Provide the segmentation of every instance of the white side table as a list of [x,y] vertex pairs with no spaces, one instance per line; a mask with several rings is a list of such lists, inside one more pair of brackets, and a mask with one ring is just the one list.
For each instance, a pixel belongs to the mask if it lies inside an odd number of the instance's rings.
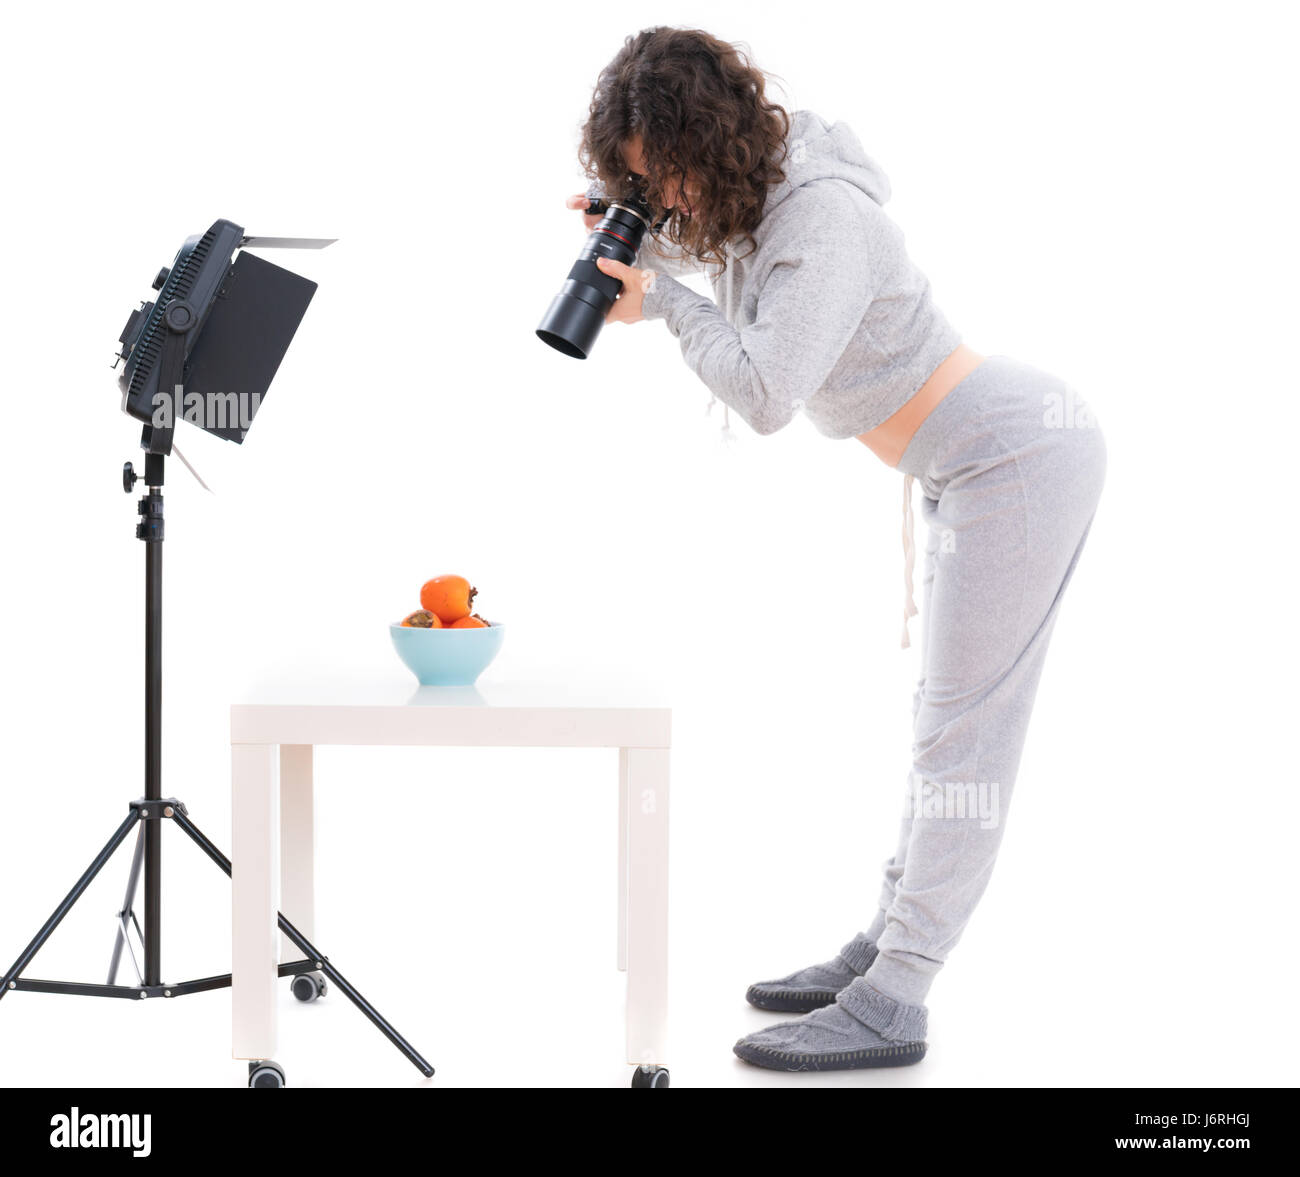
[[650,692],[595,684],[580,687],[563,681],[484,682],[472,687],[416,687],[413,680],[395,677],[370,683],[344,678],[262,686],[231,707],[233,944],[232,971],[233,1058],[272,1061],[277,1047],[277,984],[280,964],[303,960],[303,953],[278,929],[277,912],[314,944],[313,750],[316,745],[598,747],[618,748],[618,968],[627,972],[626,1059],[640,1068],[633,1085],[646,1085],[647,1069],[667,1065],[668,808],[671,710]]

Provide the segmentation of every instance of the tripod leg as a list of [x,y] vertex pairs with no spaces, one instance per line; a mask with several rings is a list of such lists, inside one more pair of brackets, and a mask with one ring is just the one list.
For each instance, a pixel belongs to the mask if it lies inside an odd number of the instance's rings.
[[140,820],[138,812],[133,808],[128,818],[124,820],[78,881],[27,947],[5,974],[0,984],[0,1000],[10,991],[10,986],[23,971],[128,834],[135,823]]
[[[434,1068],[393,1028],[310,942],[277,911],[277,927],[306,958],[321,961],[321,970],[354,1005],[427,1077],[434,1074]],[[232,874],[231,861],[198,829],[181,809],[177,808],[174,819],[189,837],[228,875]]]
[[122,910],[119,914],[118,926],[107,981],[109,985],[115,984],[122,948],[124,944],[131,953],[138,984],[143,984],[143,978],[130,946],[128,938],[129,925],[134,921],[133,903],[137,889],[144,848],[144,826],[139,832],[131,866]]

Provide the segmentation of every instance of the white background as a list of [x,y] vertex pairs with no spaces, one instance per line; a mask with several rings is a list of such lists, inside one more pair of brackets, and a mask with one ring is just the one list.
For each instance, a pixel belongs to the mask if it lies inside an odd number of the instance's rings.
[[[1294,506],[1296,261],[1293,18],[1282,4],[884,4],[556,6],[161,5],[25,7],[2,37],[7,532],[1,610],[0,968],[14,959],[142,792],[143,548],[118,473],[138,444],[108,365],[127,314],[186,237],[225,217],[258,234],[339,237],[323,254],[267,255],[321,286],[245,446],[187,431],[179,444],[215,490],[208,496],[173,461],[167,486],[165,786],[218,845],[229,846],[227,706],[263,670],[404,675],[385,632],[437,572],[466,574],[508,637],[485,682],[531,672],[660,682],[673,699],[672,1062],[674,1086],[1225,1085],[1293,1083],[1296,843]],[[1108,487],[1054,638],[995,877],[930,997],[930,1055],[918,1068],[794,1077],[747,1068],[730,1053],[735,1038],[773,1020],[744,1005],[746,985],[827,958],[871,919],[907,773],[917,647],[901,652],[900,477],[854,440],[830,442],[801,417],[775,435],[720,442],[720,414],[660,323],[609,328],[585,364],[547,350],[532,333],[583,239],[563,197],[583,187],[574,149],[594,78],[627,34],[654,23],[699,26],[750,47],[788,105],[846,121],[891,177],[893,215],[945,312],[976,350],[1037,363],[1078,387],[1100,417],[1109,450]],[[614,751],[327,751],[319,753],[319,942],[339,967],[439,1069],[427,1084],[340,995],[299,1007],[285,989],[280,1056],[293,1086],[623,1085],[621,975],[614,970]],[[228,991],[162,1004],[14,993],[0,1004],[0,1085],[240,1085],[245,1069],[230,1059]],[[166,831],[163,979],[229,970],[229,883],[178,830]],[[27,972],[37,977],[102,981],[129,859],[127,843]]]

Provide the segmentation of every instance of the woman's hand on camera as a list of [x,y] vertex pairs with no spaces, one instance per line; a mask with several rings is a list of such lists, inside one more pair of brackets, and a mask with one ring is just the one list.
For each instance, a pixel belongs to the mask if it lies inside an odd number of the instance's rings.
[[[623,282],[623,287],[606,316],[606,322],[636,322],[642,319],[642,304],[644,296],[654,283],[655,273],[650,270],[639,270],[609,258],[599,257],[596,264],[603,272]],[[583,211],[583,221],[588,232],[594,229],[602,217],[584,212],[592,203],[586,195],[576,194],[566,198],[566,207]]]
[[643,319],[642,308],[644,297],[654,284],[657,272],[647,269],[643,270],[632,267],[611,258],[601,256],[596,259],[597,266],[604,273],[621,281],[622,289],[607,314],[605,322],[633,323]]
[[[571,195],[566,200],[566,208],[584,210],[590,207],[591,202],[589,198],[582,194]],[[589,214],[584,211],[583,218],[585,228],[587,232],[592,231],[601,218],[597,215]]]

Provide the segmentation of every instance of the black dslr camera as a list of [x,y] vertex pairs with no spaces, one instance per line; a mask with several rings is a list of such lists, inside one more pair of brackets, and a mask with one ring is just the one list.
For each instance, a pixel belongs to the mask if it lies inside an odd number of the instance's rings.
[[566,355],[583,360],[587,357],[622,286],[620,281],[602,272],[596,265],[596,258],[603,255],[629,265],[634,263],[646,231],[656,233],[666,221],[666,213],[656,221],[650,205],[641,196],[608,201],[593,197],[587,213],[602,216],[590,234],[577,261],[571,269],[561,291],[554,299],[536,332],[539,338]]

